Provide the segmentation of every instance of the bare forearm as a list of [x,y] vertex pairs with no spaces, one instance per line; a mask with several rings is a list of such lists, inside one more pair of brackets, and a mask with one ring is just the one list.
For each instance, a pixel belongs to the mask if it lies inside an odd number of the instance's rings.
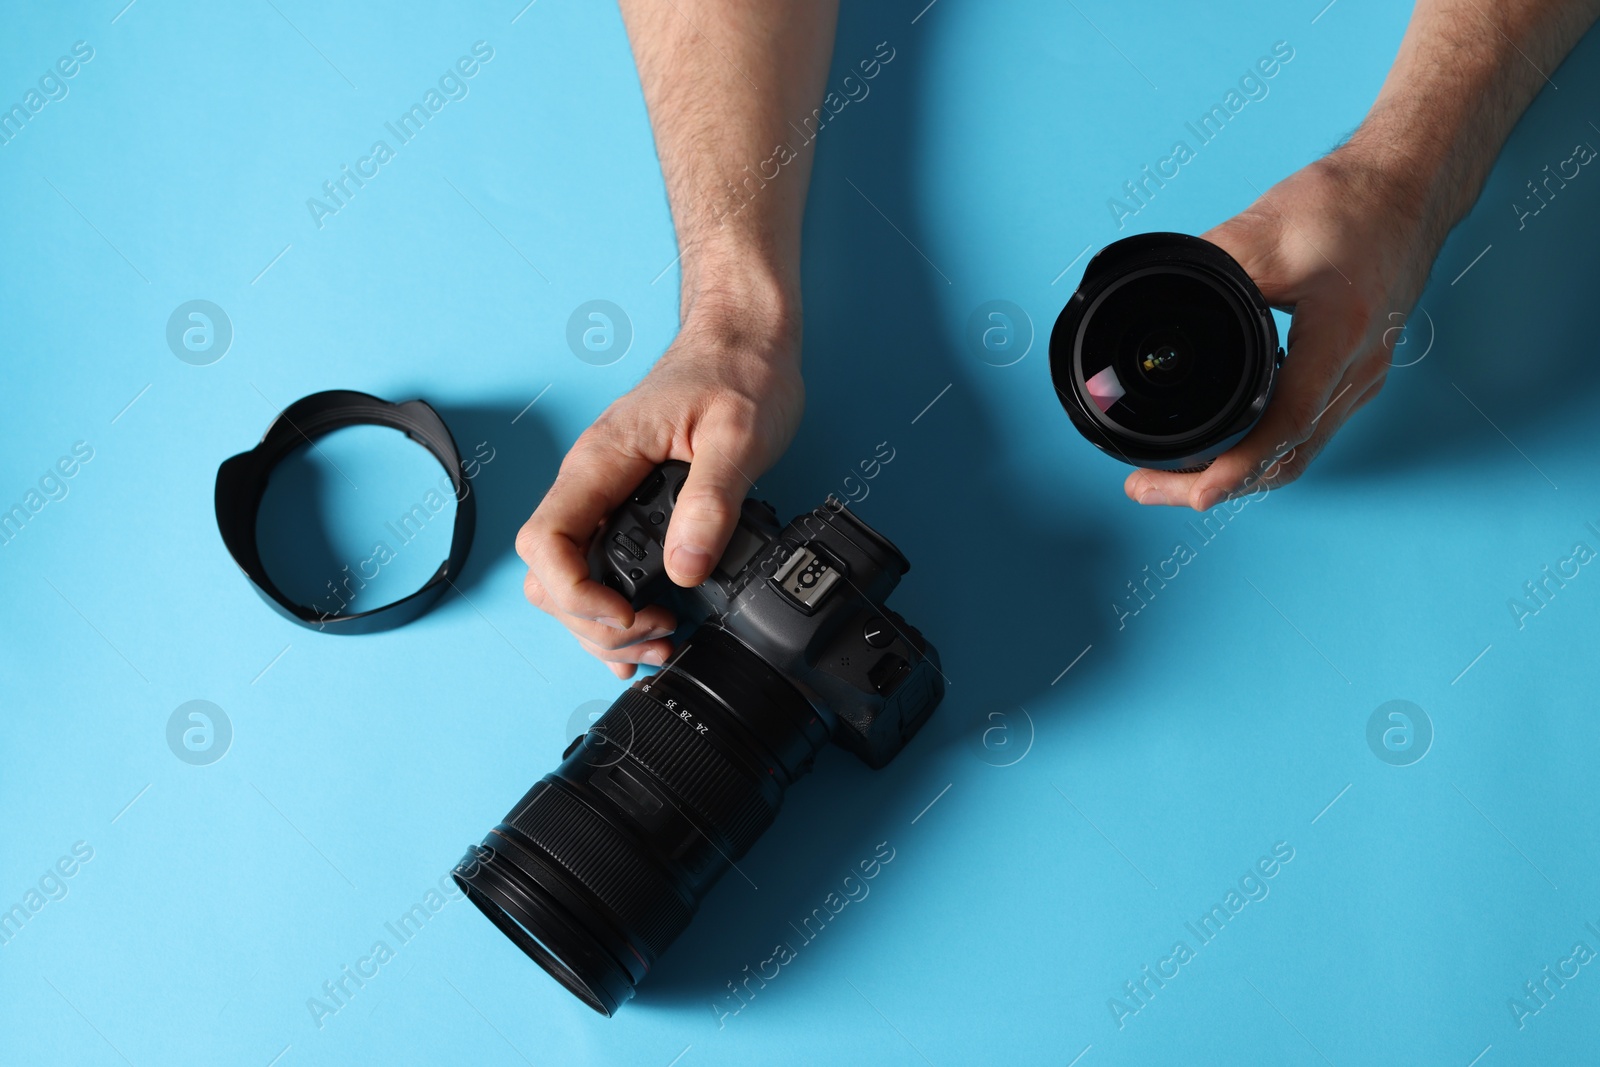
[[739,315],[758,316],[794,330],[798,325],[800,232],[813,149],[803,125],[820,102],[829,68],[838,0],[620,0],[651,120],[681,252],[683,318],[687,321],[697,308],[712,303]]
[[1531,101],[1600,12],[1600,0],[1418,0],[1399,54],[1367,119],[1342,152],[1380,174],[1400,209],[1420,222],[1420,238],[1436,250],[1455,223],[1471,209],[1507,136]]

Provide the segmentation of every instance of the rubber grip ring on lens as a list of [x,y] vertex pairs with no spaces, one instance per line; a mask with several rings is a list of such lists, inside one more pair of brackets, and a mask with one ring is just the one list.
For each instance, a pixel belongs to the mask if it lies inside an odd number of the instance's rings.
[[636,846],[587,804],[553,784],[529,797],[507,823],[568,872],[570,878],[597,898],[619,920],[624,929],[635,931],[658,956],[689,923],[694,913],[668,875],[641,856]]
[[733,857],[743,856],[775,818],[782,795],[769,777],[765,784],[747,765],[733,760],[705,736],[688,727],[651,696],[636,689],[625,690],[608,714],[621,713],[632,720],[625,754],[682,801],[687,811],[708,825],[720,836]]

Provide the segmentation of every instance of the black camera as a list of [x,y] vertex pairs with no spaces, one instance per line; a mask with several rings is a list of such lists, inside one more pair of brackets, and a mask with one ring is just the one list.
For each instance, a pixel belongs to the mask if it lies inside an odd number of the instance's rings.
[[910,565],[897,548],[834,499],[781,527],[770,505],[747,499],[731,542],[709,579],[694,589],[677,588],[664,572],[663,540],[688,465],[671,461],[654,471],[599,531],[588,552],[592,575],[639,606],[657,601],[675,608],[682,632],[695,627],[660,672],[636,680],[588,730],[570,743],[556,772],[546,775],[454,869],[454,878],[472,901],[521,949],[591,1008],[610,1016],[690,921],[703,895],[773,822],[788,786],[810,770],[817,752],[832,739],[876,769],[891,761],[927,720],[944,695],[936,649],[884,603]]
[[1058,397],[1080,433],[1109,455],[1140,467],[1186,471],[1199,470],[1244,437],[1259,419],[1268,402],[1283,354],[1270,307],[1248,274],[1227,252],[1202,238],[1176,233],[1150,233],[1120,240],[1102,249],[1089,263],[1079,286],[1056,321],[1050,341],[1051,373]]

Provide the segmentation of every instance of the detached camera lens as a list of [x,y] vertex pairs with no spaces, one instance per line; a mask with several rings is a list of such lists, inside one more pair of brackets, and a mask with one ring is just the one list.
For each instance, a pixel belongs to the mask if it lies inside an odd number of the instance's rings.
[[1057,394],[1079,432],[1110,456],[1138,466],[1174,470],[1198,470],[1243,437],[1256,424],[1269,399],[1281,353],[1270,308],[1245,271],[1225,251],[1202,239],[1182,234],[1158,233],[1132,237],[1107,246],[1089,263],[1080,286],[1057,319],[1050,342],[1051,371]]

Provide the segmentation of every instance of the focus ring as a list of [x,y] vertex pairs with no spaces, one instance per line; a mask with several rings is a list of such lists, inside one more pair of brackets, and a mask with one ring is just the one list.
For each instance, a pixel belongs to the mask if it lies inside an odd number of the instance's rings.
[[[768,797],[762,782],[722,753],[714,743],[647,694],[632,688],[625,691],[595,726],[609,725],[608,737],[628,739],[625,753],[686,803],[694,815],[727,840],[733,857],[743,856],[775,818],[780,796]],[[612,719],[613,715],[625,720],[626,725]]]
[[510,818],[510,824],[614,912],[623,929],[640,937],[657,956],[664,951],[692,919],[692,910],[663,872],[641,856],[636,847],[598,813],[547,779],[532,791]]

